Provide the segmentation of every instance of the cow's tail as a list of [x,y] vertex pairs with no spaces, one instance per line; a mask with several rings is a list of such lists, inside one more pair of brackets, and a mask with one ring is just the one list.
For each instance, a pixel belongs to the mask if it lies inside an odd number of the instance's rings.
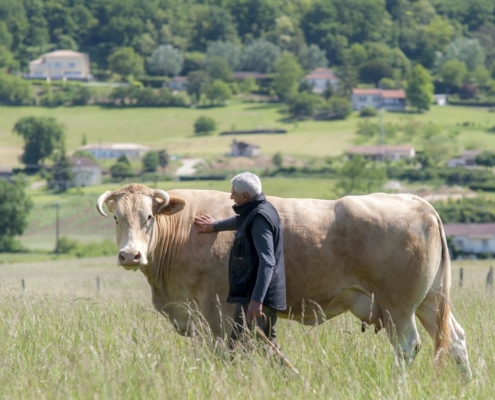
[[450,292],[451,266],[450,257],[443,225],[437,213],[437,217],[441,239],[441,250],[442,248],[441,262],[439,270],[441,286],[440,289],[436,294],[437,311],[436,322],[435,349],[435,358],[437,365],[441,366],[448,351],[450,340],[450,331],[449,327],[450,311]]

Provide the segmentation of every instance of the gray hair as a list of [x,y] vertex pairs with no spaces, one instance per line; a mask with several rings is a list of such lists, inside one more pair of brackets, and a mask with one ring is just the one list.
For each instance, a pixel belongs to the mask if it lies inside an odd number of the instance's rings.
[[262,193],[262,187],[261,182],[258,176],[250,172],[244,172],[235,176],[231,181],[231,185],[234,190],[238,193],[242,193],[246,192],[250,197],[254,197]]

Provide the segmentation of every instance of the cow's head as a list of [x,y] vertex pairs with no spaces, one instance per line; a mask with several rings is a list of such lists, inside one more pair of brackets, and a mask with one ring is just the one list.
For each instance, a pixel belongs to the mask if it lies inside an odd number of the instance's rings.
[[116,223],[116,237],[119,248],[118,259],[118,264],[127,269],[137,269],[148,264],[148,255],[150,244],[153,234],[153,228],[156,222],[156,218],[159,214],[166,215],[171,215],[183,209],[185,204],[182,199],[172,198],[164,190],[154,190],[142,185],[130,184],[116,191],[107,191],[98,198],[96,208],[101,215],[107,216],[102,208],[104,203],[113,215]]

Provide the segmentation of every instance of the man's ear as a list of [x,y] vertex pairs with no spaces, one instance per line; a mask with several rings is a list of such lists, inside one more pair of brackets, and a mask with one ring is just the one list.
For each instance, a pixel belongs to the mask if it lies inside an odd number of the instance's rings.
[[165,202],[159,198],[155,198],[155,214],[171,215],[181,211],[185,206],[186,202],[180,198],[170,197],[168,204],[165,205]]

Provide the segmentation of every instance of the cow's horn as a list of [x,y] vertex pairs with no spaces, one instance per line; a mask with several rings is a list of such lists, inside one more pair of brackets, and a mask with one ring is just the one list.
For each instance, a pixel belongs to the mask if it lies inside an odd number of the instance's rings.
[[164,202],[162,206],[163,207],[169,204],[170,197],[167,192],[163,191],[165,190],[156,189],[154,192],[154,194],[155,196],[164,200]]
[[98,198],[96,206],[97,209],[100,214],[105,217],[107,216],[103,210],[102,207],[104,203],[108,200],[113,193],[112,191],[107,191],[104,193]]

